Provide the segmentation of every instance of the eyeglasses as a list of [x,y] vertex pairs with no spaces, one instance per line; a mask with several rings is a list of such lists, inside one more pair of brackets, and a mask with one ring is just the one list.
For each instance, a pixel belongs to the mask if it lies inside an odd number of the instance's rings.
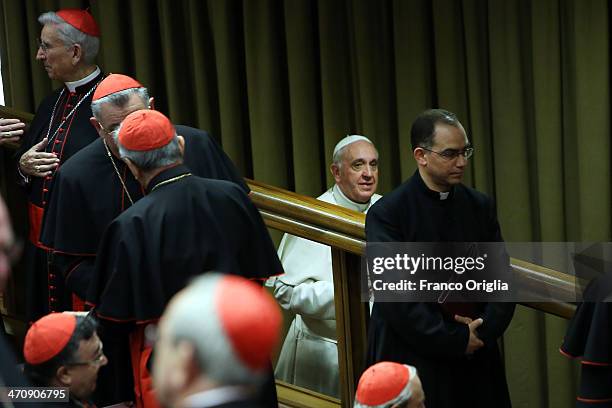
[[118,129],[118,125],[113,127],[114,128],[107,130],[99,121],[98,123],[102,131],[108,135],[114,138],[117,136],[116,133]]
[[71,366],[90,365],[97,366],[101,365],[103,361],[106,357],[104,353],[101,354],[95,358],[89,361],[78,362],[74,362],[66,364],[66,365]]
[[50,49],[52,48],[50,45],[44,42],[41,39],[37,39],[37,44],[39,49],[45,53]]
[[[38,48],[44,53],[46,53],[51,49],[58,47],[62,45],[52,45],[48,43],[43,41],[39,38],[40,39],[37,39]],[[66,46],[66,48],[69,48],[71,46]]]
[[[54,48],[60,47],[64,44],[52,45],[47,42],[45,42],[39,38],[36,40],[38,43],[38,47],[41,51],[45,53],[45,54]],[[68,49],[75,45],[77,45],[73,43],[73,44],[64,46]]]
[[474,148],[470,147],[467,147],[462,150],[451,149],[447,149],[440,152],[436,151],[423,147],[421,147],[422,149],[430,152],[435,153],[441,157],[446,160],[453,160],[459,157],[460,155],[467,159],[471,158],[474,152]]

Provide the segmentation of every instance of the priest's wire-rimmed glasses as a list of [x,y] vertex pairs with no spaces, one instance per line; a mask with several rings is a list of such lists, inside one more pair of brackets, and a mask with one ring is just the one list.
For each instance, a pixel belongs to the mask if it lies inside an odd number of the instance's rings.
[[440,152],[426,148],[421,146],[422,149],[436,154],[440,156],[446,160],[453,160],[457,158],[461,155],[467,160],[467,159],[471,158],[474,152],[474,147],[467,147],[461,150],[451,149],[447,149]]

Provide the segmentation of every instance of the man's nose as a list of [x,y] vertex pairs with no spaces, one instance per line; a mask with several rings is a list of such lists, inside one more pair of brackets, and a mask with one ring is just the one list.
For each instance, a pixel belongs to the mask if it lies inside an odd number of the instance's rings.
[[372,167],[371,166],[366,164],[364,167],[364,170],[362,171],[362,175],[364,178],[368,178],[372,177],[374,171]]
[[45,57],[45,55],[40,46],[37,50],[36,56],[36,60],[43,60]]
[[463,154],[461,154],[457,157],[456,166],[459,167],[464,167],[466,166],[468,161]]

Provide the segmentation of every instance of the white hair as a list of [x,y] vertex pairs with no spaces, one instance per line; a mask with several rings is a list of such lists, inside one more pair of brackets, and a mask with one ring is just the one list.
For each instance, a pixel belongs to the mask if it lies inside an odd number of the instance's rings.
[[103,97],[91,103],[92,112],[96,120],[100,121],[101,106],[108,103],[120,108],[124,107],[129,101],[132,95],[137,94],[146,108],[149,108],[149,94],[147,88],[143,87],[138,88],[131,88],[116,92]]
[[178,136],[175,134],[172,140],[164,146],[156,149],[145,151],[137,151],[126,149],[120,142],[117,136],[121,127],[121,125],[113,134],[113,138],[119,149],[120,157],[129,159],[134,165],[143,171],[149,171],[173,164],[182,162],[182,153],[178,141]]
[[82,50],[83,60],[86,64],[93,64],[99,50],[99,38],[84,33],[69,24],[54,12],[45,12],[39,16],[38,20],[43,26],[47,24],[52,24],[56,26],[58,31],[58,35],[66,47],[68,47],[74,44],[79,44]]

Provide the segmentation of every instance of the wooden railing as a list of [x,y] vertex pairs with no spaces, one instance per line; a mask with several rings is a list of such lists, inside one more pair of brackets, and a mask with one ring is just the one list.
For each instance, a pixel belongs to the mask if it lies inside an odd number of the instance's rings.
[[[328,245],[332,248],[332,257],[340,374],[341,400],[336,399],[278,381],[277,388],[280,402],[293,407],[307,408],[312,407],[351,407],[358,377],[364,368],[363,363],[366,347],[366,327],[369,315],[367,303],[361,301],[360,276],[360,259],[365,249],[365,216],[359,213],[256,181],[247,180],[252,190],[251,198],[260,211],[267,225],[272,228]],[[544,287],[551,292],[569,295],[574,292],[574,282],[562,273],[517,259],[512,259],[512,266],[517,277],[536,287]],[[528,307],[565,318],[570,318],[575,310],[575,305],[568,303],[525,303]],[[28,123],[33,119],[31,114],[0,106],[0,117],[17,117]]]
[[29,124],[33,120],[34,114],[26,112],[9,107],[0,105],[0,117],[7,118],[15,118],[19,119],[24,122]]
[[[29,125],[33,119],[34,115],[30,113],[25,112],[8,107],[0,105],[0,118],[15,118],[20,120]],[[18,143],[13,142],[9,144],[5,144],[5,147],[12,149],[15,149],[19,147]]]

